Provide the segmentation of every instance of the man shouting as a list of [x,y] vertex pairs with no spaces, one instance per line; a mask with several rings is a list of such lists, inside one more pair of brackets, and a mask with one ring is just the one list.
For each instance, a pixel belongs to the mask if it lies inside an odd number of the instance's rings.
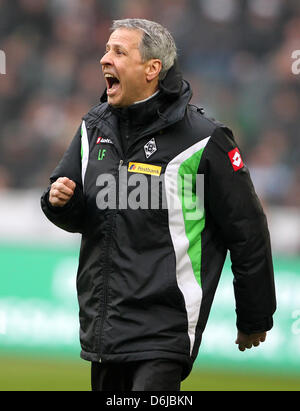
[[[169,32],[157,23],[140,19],[114,20],[101,65],[107,86],[100,103],[85,115],[71,144],[50,179],[51,185],[42,198],[42,208],[49,220],[64,230],[82,233],[82,240],[77,278],[80,324],[81,358],[92,362],[92,390],[150,391],[179,390],[181,381],[189,375],[196,357],[228,249],[232,263],[237,321],[237,345],[241,351],[259,345],[273,325],[272,317],[276,306],[271,250],[266,218],[255,192],[240,151],[229,128],[204,116],[203,111],[189,103],[192,95],[191,88],[178,69],[175,43]],[[144,194],[148,198],[137,206],[131,206],[133,196],[137,205]],[[141,181],[138,194],[132,181]],[[115,200],[106,203],[107,197]],[[102,185],[104,175],[108,180]]]

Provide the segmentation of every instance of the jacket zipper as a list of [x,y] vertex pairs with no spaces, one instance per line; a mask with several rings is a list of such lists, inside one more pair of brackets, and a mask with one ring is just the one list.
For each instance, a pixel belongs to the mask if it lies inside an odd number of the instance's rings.
[[[115,224],[115,220],[119,207],[119,194],[119,173],[122,166],[127,160],[120,159],[118,167],[118,172],[116,175],[117,181],[116,188],[117,186],[116,201],[116,209],[112,211],[111,218],[111,222],[109,228],[109,242],[107,243],[106,254],[106,261],[104,269],[103,296],[104,294],[103,301],[103,307],[101,320],[100,324],[99,343],[99,351],[101,351],[101,342],[103,331],[104,324],[107,312],[108,294],[109,272],[111,266],[110,262],[111,258],[111,245],[113,230]],[[98,362],[100,363],[102,362],[101,353]]]

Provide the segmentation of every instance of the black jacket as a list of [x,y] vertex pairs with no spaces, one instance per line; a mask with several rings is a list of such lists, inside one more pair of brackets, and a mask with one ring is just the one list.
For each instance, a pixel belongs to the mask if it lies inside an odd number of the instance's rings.
[[160,85],[160,93],[146,102],[119,109],[109,106],[103,95],[101,102],[86,115],[69,148],[50,178],[51,183],[61,176],[67,176],[77,184],[74,196],[64,208],[50,206],[47,189],[42,198],[42,208],[49,220],[64,230],[82,233],[77,285],[80,315],[81,358],[92,361],[130,361],[158,358],[167,358],[182,362],[184,366],[183,378],[188,375],[197,354],[226,255],[229,249],[232,263],[238,329],[246,333],[268,331],[272,326],[272,316],[275,310],[275,294],[271,250],[266,218],[254,190],[247,168],[243,163],[231,131],[221,124],[205,117],[201,109],[189,104],[191,93],[190,85],[182,77],[174,66]]

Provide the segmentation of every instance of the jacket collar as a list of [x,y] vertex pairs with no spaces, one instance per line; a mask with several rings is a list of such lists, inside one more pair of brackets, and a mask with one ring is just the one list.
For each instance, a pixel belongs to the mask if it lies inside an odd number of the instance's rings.
[[191,88],[188,82],[184,80],[176,62],[168,72],[164,80],[159,82],[159,88],[160,92],[152,98],[139,104],[134,104],[125,108],[114,108],[107,103],[106,89],[101,98],[101,103],[90,110],[83,118],[87,123],[88,127],[92,127],[96,126],[99,129],[109,127],[117,134],[119,120],[128,121],[131,135],[142,137],[161,130],[181,120],[184,116],[188,104],[192,96]]
[[[182,87],[182,74],[179,68],[178,60],[176,60],[173,66],[168,71],[166,76],[163,80],[159,81],[159,90],[169,99],[175,99],[179,97],[181,93]],[[100,102],[103,103],[107,102],[107,90],[106,87],[100,99]]]

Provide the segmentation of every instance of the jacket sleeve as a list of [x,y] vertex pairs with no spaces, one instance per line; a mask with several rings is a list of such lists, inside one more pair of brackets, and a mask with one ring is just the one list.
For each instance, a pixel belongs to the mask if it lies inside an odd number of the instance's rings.
[[[50,185],[41,197],[41,206],[44,213],[50,221],[60,228],[69,232],[78,232],[82,233],[83,229],[84,203],[84,199],[81,174],[81,127],[79,127],[73,140],[56,168],[50,177]],[[74,194],[70,201],[63,207],[55,207],[50,204],[49,199],[49,195],[51,184],[60,177],[67,177],[75,182],[76,186]]]
[[242,157],[237,157],[235,163],[232,156],[238,148],[231,131],[225,127],[218,127],[213,133],[205,151],[208,170],[208,177],[205,184],[205,201],[213,219],[220,232],[226,247],[230,252],[232,267],[237,319],[237,328],[247,334],[267,331],[273,327],[273,321],[272,316],[276,308],[276,303],[273,268],[270,240],[266,217],[252,183],[248,169],[242,162]]

